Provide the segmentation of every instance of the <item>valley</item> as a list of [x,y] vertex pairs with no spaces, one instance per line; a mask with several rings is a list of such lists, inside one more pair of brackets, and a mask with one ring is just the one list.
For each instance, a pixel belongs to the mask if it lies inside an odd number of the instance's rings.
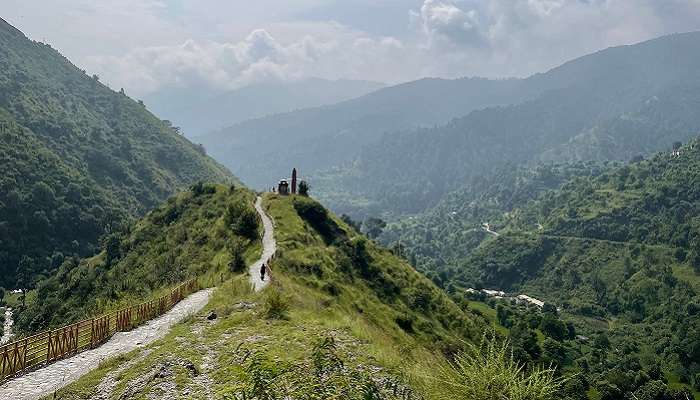
[[[614,17],[615,2],[474,2],[420,0],[408,11],[409,26],[377,23],[378,14],[399,8],[400,1],[363,5],[372,9],[331,15],[335,5],[275,4],[246,15],[215,4],[206,13],[188,2],[143,4],[135,15],[131,5],[66,6],[66,27],[47,25],[29,7],[11,21],[35,33],[54,29],[58,41],[37,41],[0,18],[0,399],[126,400],[157,399],[236,400],[698,400],[700,392],[700,31],[668,28],[691,12],[676,1],[663,10],[635,7],[673,24]],[[560,17],[563,9],[589,22],[580,48],[563,34],[560,43],[544,30],[525,41],[526,25]],[[107,38],[83,18],[96,15],[132,15],[125,26],[105,25],[113,34]],[[617,21],[609,31],[599,29],[608,19],[587,19],[603,11]],[[527,47],[543,41],[552,47],[529,52],[509,46]],[[617,25],[635,26],[624,35]],[[573,31],[581,26],[559,21]]]

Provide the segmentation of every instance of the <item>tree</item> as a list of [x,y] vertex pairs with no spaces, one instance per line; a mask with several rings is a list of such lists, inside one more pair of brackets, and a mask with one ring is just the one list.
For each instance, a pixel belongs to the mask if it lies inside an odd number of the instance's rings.
[[229,263],[229,271],[236,273],[245,271],[246,265],[245,260],[243,256],[244,247],[241,243],[236,241],[230,246],[229,252],[231,257],[231,261]]
[[544,359],[559,366],[564,366],[566,359],[566,349],[564,345],[560,342],[551,338],[546,338],[543,343],[543,350],[542,354]]
[[372,239],[375,239],[381,235],[383,231],[386,226],[386,222],[379,218],[372,217],[365,220],[364,225],[364,229],[367,236]]
[[21,291],[21,295],[22,307],[25,308],[26,304],[26,292],[28,288],[31,283],[31,277],[33,273],[34,260],[30,256],[23,255],[18,265],[18,269],[16,274],[17,278],[17,283]]
[[107,265],[112,265],[113,261],[117,259],[121,256],[121,239],[119,234],[114,233],[106,236],[104,239],[102,244],[105,250],[106,256],[106,261],[105,259]]
[[542,319],[540,324],[540,328],[543,333],[547,336],[559,341],[563,340],[567,335],[567,328],[563,321],[559,320],[556,316],[549,314],[545,314]]
[[233,229],[237,234],[254,241],[258,237],[259,223],[257,213],[239,202],[228,206],[225,213],[224,218],[225,223]]
[[510,330],[510,339],[512,343],[514,355],[522,362],[527,362],[536,360],[540,357],[541,351],[536,334],[532,329],[530,329],[525,321],[520,321]]
[[354,220],[348,215],[346,214],[342,214],[341,216],[341,220],[354,229],[359,232],[361,229],[361,224]]
[[299,184],[298,193],[303,196],[308,196],[310,187],[306,181],[302,180]]

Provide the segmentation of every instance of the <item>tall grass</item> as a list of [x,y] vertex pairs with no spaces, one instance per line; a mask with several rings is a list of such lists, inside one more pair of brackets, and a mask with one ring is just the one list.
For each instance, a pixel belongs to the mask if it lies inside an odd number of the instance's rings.
[[508,341],[497,341],[494,334],[489,338],[485,334],[479,345],[467,344],[467,350],[457,356],[448,365],[437,369],[437,374],[427,381],[428,392],[433,394],[434,399],[445,400],[552,400],[560,398],[559,393],[565,380],[555,378],[555,371],[551,368],[537,368],[533,370],[527,370],[525,366],[514,359]]

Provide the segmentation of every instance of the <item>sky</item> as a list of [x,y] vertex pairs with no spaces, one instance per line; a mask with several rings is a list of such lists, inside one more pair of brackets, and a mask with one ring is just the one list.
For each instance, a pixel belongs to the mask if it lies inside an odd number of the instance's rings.
[[700,0],[183,0],[1,0],[0,16],[21,30],[32,39],[49,43],[81,68],[98,75],[113,88],[125,88],[128,93],[137,97],[179,88],[198,87],[231,90],[254,83],[309,78],[372,80],[391,84],[427,77],[521,77],[547,70],[573,58],[612,46],[634,43],[671,33],[700,30]]

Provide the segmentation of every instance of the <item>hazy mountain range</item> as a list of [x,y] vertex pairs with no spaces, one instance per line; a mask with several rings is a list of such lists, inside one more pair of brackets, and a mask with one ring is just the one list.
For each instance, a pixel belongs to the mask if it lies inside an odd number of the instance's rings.
[[243,121],[301,109],[331,104],[361,96],[384,87],[381,83],[364,81],[342,80],[333,81],[313,78],[290,82],[274,82],[255,84],[235,90],[227,91],[211,89],[206,86],[164,90],[145,96],[144,100],[149,109],[163,118],[172,121],[173,125],[180,127],[185,135],[190,137],[203,135],[215,130],[231,126]]
[[[523,79],[492,80],[482,79],[427,79],[382,89],[358,98],[333,105],[281,114],[244,122],[200,138],[213,156],[233,170],[246,182],[256,187],[270,186],[294,164],[313,179],[317,194],[335,210],[360,214],[383,212],[402,213],[418,212],[433,204],[444,194],[495,163],[544,160],[603,159],[625,159],[636,153],[647,153],[694,134],[696,119],[686,106],[668,114],[662,111],[674,104],[682,104],[695,96],[700,62],[698,32],[669,36],[635,45],[607,49],[569,62],[550,71]],[[658,127],[666,127],[667,136],[652,134]]]

